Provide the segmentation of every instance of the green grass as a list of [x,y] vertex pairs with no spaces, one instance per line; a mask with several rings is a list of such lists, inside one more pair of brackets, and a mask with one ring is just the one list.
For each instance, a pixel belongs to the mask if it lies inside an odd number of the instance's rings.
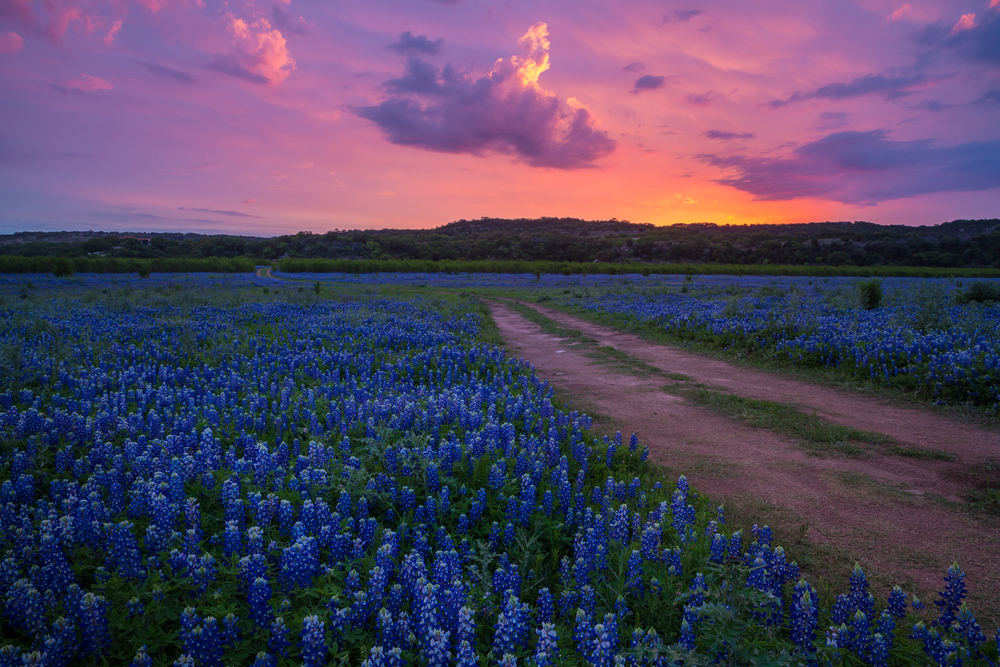
[[972,509],[988,514],[1000,516],[1000,489],[996,488],[988,488],[971,492],[967,497]]
[[932,448],[922,447],[902,447],[897,445],[890,448],[887,452],[894,455],[925,460],[956,461],[956,457],[951,453]]
[[837,453],[860,457],[866,451],[856,443],[885,444],[893,441],[889,437],[875,432],[849,428],[826,421],[816,416],[801,412],[792,406],[777,402],[748,398],[704,388],[694,388],[683,391],[683,395],[698,405],[732,418],[737,419],[753,427],[766,429],[778,434],[798,440],[812,453]]

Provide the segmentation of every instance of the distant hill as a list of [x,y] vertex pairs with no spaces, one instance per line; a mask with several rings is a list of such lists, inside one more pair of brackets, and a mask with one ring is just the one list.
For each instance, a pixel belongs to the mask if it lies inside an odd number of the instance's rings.
[[590,262],[701,262],[743,264],[897,265],[943,267],[1000,267],[1000,219],[958,220],[929,226],[880,225],[867,222],[824,222],[743,226],[702,223],[662,226],[624,221],[545,217],[537,219],[482,218],[456,221],[434,229],[343,231],[263,237],[179,233],[25,232],[0,236],[0,255],[35,256],[154,258],[250,257],[265,260],[284,258],[467,260],[544,260]]

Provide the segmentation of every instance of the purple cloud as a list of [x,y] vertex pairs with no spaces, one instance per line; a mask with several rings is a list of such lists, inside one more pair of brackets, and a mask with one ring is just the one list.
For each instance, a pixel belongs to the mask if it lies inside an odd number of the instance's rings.
[[132,60],[154,75],[181,83],[194,84],[198,82],[197,78],[189,73],[179,70],[138,60]]
[[188,210],[205,213],[212,213],[224,215],[231,217],[246,218],[261,218],[261,216],[246,214],[241,212],[228,210],[223,210],[200,208],[192,208],[178,207],[178,210]]
[[622,67],[622,71],[626,72],[635,73],[643,70],[645,66],[640,62],[634,62],[626,66]]
[[269,80],[261,74],[252,72],[241,64],[237,58],[231,54],[216,54],[211,57],[208,63],[204,65],[205,69],[215,71],[246,80],[255,83],[266,84]]
[[937,23],[927,27],[917,39],[920,44],[933,49],[953,51],[967,60],[993,66],[1000,67],[1000,5],[991,2],[991,6],[996,5],[990,9],[976,22],[972,14],[972,25],[966,28],[961,21],[953,26]]
[[615,149],[617,142],[595,127],[588,108],[571,98],[565,102],[538,84],[538,76],[549,68],[547,28],[541,23],[536,25],[519,41],[526,51],[525,56],[499,60],[485,76],[475,79],[448,65],[442,69],[414,57],[408,59],[402,76],[388,80],[383,85],[391,95],[378,105],[356,108],[354,112],[380,126],[389,142],[439,152],[483,155],[493,152],[513,155],[531,166],[564,169],[586,168]]
[[909,95],[913,88],[924,86],[930,82],[930,78],[924,75],[896,76],[885,76],[881,74],[871,74],[854,79],[849,83],[837,83],[829,84],[808,92],[796,92],[784,100],[773,100],[767,104],[774,109],[782,107],[795,102],[813,99],[844,100],[872,94],[882,94],[891,99]]
[[905,198],[927,193],[979,191],[1000,188],[1000,141],[972,142],[949,147],[936,147],[932,140],[894,141],[887,138],[887,132],[879,130],[866,132],[839,132],[799,147],[787,158],[752,158],[737,156],[700,155],[699,158],[716,167],[736,170],[737,176],[715,181],[752,194],[757,201],[778,201],[806,198],[824,199],[854,205],[873,205],[883,201]]
[[710,91],[700,95],[692,94],[686,95],[686,101],[692,105],[705,107],[711,105],[715,99],[715,94]]
[[290,33],[302,36],[310,36],[314,26],[308,22],[301,16],[296,17],[282,9],[278,4],[272,7],[272,19],[276,27],[284,33]]
[[851,114],[846,112],[823,112],[819,114],[820,122],[816,129],[827,130],[842,128],[847,125],[851,118]]
[[666,82],[666,77],[662,76],[649,75],[645,75],[636,80],[633,91],[638,93],[644,90],[654,90],[663,87]]
[[432,41],[428,39],[426,35],[413,36],[410,30],[401,34],[399,40],[386,48],[394,49],[398,54],[417,53],[421,53],[431,55],[437,55],[441,50],[444,41],[441,37]]
[[991,89],[982,95],[982,96],[974,102],[980,104],[1000,104],[1000,89]]
[[663,15],[663,23],[677,23],[689,21],[693,17],[704,13],[703,10],[691,9],[686,9],[684,10],[674,10],[671,14]]
[[750,139],[755,137],[754,133],[737,133],[714,130],[709,130],[702,135],[708,138],[728,141],[736,139]]

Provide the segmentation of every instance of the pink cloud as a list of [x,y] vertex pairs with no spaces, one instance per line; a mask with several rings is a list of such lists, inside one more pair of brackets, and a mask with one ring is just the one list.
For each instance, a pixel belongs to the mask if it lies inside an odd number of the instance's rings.
[[539,84],[539,77],[550,68],[548,31],[545,23],[537,23],[518,41],[525,55],[497,60],[487,74],[475,80],[448,64],[442,71],[433,64],[413,56],[408,58],[403,76],[388,80],[383,85],[392,95],[380,104],[356,109],[357,115],[377,123],[391,143],[418,147],[438,152],[480,155],[497,152],[515,155],[531,166],[570,169],[591,167],[595,161],[613,152],[617,144],[606,132],[598,129],[586,106],[571,97],[565,101]]
[[976,16],[975,13],[970,13],[966,14],[963,14],[957,23],[953,27],[950,34],[954,34],[961,31],[970,29],[975,26],[975,20]]
[[23,40],[17,33],[11,32],[0,33],[0,53],[14,53],[24,49],[25,47]]
[[215,55],[208,64],[208,68],[258,83],[265,83],[273,85],[281,84],[296,67],[295,61],[288,50],[286,41],[281,32],[273,28],[265,18],[249,23],[230,14],[225,17],[232,36],[233,49],[228,53]]
[[900,20],[912,13],[912,8],[910,4],[905,4],[900,7],[893,13],[886,17],[886,20],[890,22],[895,22]]
[[90,92],[113,89],[114,87],[111,83],[102,78],[85,74],[81,74],[79,78],[68,80],[61,85],[66,90],[71,90],[81,92]]
[[105,37],[103,41],[108,45],[112,44],[117,34],[120,30],[123,24],[123,20],[116,20]]

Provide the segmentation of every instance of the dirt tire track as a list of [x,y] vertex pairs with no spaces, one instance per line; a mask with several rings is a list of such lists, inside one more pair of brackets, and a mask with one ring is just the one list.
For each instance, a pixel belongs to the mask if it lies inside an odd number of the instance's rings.
[[668,345],[652,343],[633,334],[615,330],[560,311],[529,303],[524,304],[565,327],[575,329],[601,343],[631,354],[664,371],[684,374],[699,382],[746,397],[787,403],[799,406],[831,422],[850,427],[878,432],[890,436],[902,444],[941,449],[968,461],[1000,457],[1000,434],[924,410],[899,406],[880,399],[830,387],[825,387],[777,374],[734,365],[718,359],[696,354]]
[[[937,591],[946,567],[957,560],[967,572],[970,600],[981,619],[994,624],[1000,619],[1000,559],[995,557],[1000,543],[1000,522],[951,509],[922,495],[912,495],[902,490],[923,487],[953,491],[936,471],[945,463],[878,456],[862,460],[849,458],[819,458],[808,455],[793,441],[706,410],[664,390],[662,377],[643,378],[608,368],[566,339],[544,333],[540,327],[499,302],[489,301],[488,306],[510,352],[529,360],[543,379],[599,412],[612,416],[625,433],[635,431],[655,462],[675,470],[684,470],[694,486],[717,502],[744,503],[760,499],[790,515],[792,522],[808,524],[807,539],[821,547],[847,551],[853,558],[898,583],[914,585],[926,591]],[[683,373],[708,384],[771,400],[789,400],[811,408],[832,390],[780,377],[776,391],[764,385],[774,376],[729,365],[657,345],[548,309],[532,306],[561,325],[632,354],[664,370]],[[824,416],[844,418],[850,402],[840,395],[832,407],[821,411]],[[892,434],[902,442],[952,449],[908,435],[902,425]],[[969,432],[970,450],[986,451],[986,442]],[[869,426],[845,421],[850,426],[882,431]],[[806,388],[820,393],[806,395]],[[861,400],[872,409],[870,399]]]

